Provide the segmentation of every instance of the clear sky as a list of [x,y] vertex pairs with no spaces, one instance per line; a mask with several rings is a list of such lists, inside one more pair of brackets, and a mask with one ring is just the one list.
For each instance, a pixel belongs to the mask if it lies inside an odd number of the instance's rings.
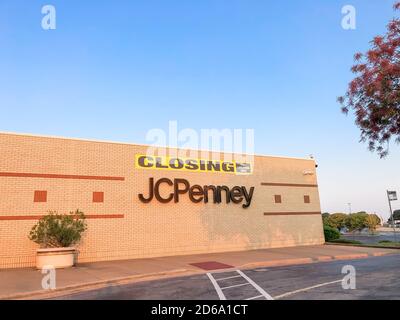
[[[400,146],[392,146],[390,156],[384,160],[369,152],[364,144],[359,144],[359,131],[354,125],[353,116],[342,116],[336,97],[343,94],[352,75],[349,71],[356,51],[365,51],[372,37],[385,31],[385,25],[393,15],[392,0],[304,0],[300,1],[236,0],[157,0],[103,1],[51,0],[45,1],[0,0],[0,130],[15,132],[145,143],[146,132],[153,127],[167,129],[169,120],[177,120],[180,128],[251,128],[255,130],[255,153],[300,157],[315,156],[319,164],[318,170],[322,210],[331,212],[348,211],[348,203],[352,203],[352,211],[364,210],[388,217],[388,207],[385,190],[389,188],[400,192]],[[341,26],[341,8],[347,4],[353,5],[357,11],[357,30],[344,30]],[[50,3],[56,7],[56,30],[43,31],[41,7]],[[400,201],[394,206],[400,208]]]

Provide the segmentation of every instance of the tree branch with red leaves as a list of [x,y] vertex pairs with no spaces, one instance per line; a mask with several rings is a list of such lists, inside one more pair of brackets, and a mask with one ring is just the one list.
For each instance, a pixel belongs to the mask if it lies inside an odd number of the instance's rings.
[[[371,151],[375,151],[382,157],[388,156],[389,143],[393,138],[396,143],[400,143],[400,19],[394,18],[387,26],[387,33],[383,36],[376,36],[371,42],[371,48],[365,54],[361,53],[355,53],[355,65],[350,69],[356,76],[350,83],[347,91],[345,95],[338,98],[338,102],[342,104],[342,111],[347,114],[352,110],[356,117],[355,122],[361,131],[361,142],[367,142]],[[396,2],[394,6],[394,10],[400,10],[400,2]]]

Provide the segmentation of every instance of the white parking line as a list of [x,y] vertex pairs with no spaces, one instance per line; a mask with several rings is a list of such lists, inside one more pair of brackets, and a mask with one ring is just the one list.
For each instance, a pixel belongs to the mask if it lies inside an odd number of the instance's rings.
[[265,296],[261,295],[258,295],[260,296],[250,297],[252,298],[248,298],[245,300],[254,300]]
[[214,278],[211,273],[207,273],[207,277],[208,276],[216,291],[221,301],[222,300],[227,300],[225,296],[222,291],[217,282]]
[[337,281],[328,282],[316,285],[301,289],[285,293],[274,297],[274,299],[279,299],[293,295],[298,293],[308,291],[317,288],[333,284],[338,283],[343,281],[341,280],[335,280]]
[[221,290],[229,289],[232,288],[239,287],[243,286],[250,285],[250,283],[242,283],[244,284],[240,284],[224,287],[222,287]]
[[[211,273],[207,273],[207,275],[214,287],[221,301],[222,300],[227,300],[223,292],[223,290],[249,285],[253,286],[261,295],[249,298],[246,300],[251,300],[263,297],[268,300],[273,300],[273,298],[263,289],[258,285],[251,279],[245,275],[242,271],[238,270],[235,271],[240,275],[238,276],[234,276],[225,278],[215,279]],[[241,277],[247,281],[246,283],[235,285],[225,287],[221,288],[218,283],[218,281],[235,278],[239,278],[237,277]]]
[[215,280],[219,281],[231,279],[235,278],[239,278],[242,276],[238,275],[237,276],[233,276],[222,278],[218,278]]
[[268,300],[274,300],[267,292],[258,285],[251,279],[245,275],[242,271],[238,270],[236,271],[251,284]]

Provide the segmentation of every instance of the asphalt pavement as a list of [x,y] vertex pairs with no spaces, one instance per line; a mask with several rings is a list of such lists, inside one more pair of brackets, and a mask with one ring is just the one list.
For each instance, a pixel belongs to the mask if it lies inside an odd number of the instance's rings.
[[[114,285],[103,288],[60,297],[55,299],[116,299],[121,300],[142,299],[151,300],[156,299],[189,300],[221,300],[221,295],[228,300],[243,300],[251,298],[255,300],[280,299],[318,300],[387,299],[400,299],[400,279],[398,275],[398,267],[400,263],[400,254],[393,255],[356,260],[324,262],[293,266],[262,268],[238,271],[233,269],[205,274],[122,285]],[[344,267],[347,272],[354,266],[355,273],[355,289],[343,288],[343,279],[350,274],[342,272]],[[347,279],[344,284],[352,283]]]
[[365,244],[377,244],[381,241],[385,241],[400,242],[400,233],[387,232],[381,233],[383,232],[374,235],[364,234],[345,234],[341,236],[342,238],[350,240],[354,240],[359,241]]

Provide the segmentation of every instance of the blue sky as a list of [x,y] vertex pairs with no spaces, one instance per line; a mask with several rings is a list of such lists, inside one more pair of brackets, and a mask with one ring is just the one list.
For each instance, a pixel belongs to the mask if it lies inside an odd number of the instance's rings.
[[[393,15],[391,0],[306,0],[302,1],[222,0],[181,1],[176,0],[118,1],[42,1],[0,0],[0,130],[18,132],[145,143],[146,132],[153,127],[167,129],[169,120],[177,120],[180,128],[251,128],[255,130],[255,153],[300,157],[313,154],[318,161],[322,211],[348,211],[347,203],[351,202],[353,211],[364,210],[388,216],[388,208],[385,192],[386,188],[400,190],[400,146],[392,146],[390,157],[382,161],[359,142],[359,133],[352,116],[342,116],[336,97],[344,93],[351,76],[352,56],[357,51],[365,51],[372,37],[384,32],[386,23]],[[45,31],[41,28],[41,7],[46,4],[55,5],[57,12],[57,30]],[[351,3],[357,10],[357,30],[341,29],[341,7]]]

